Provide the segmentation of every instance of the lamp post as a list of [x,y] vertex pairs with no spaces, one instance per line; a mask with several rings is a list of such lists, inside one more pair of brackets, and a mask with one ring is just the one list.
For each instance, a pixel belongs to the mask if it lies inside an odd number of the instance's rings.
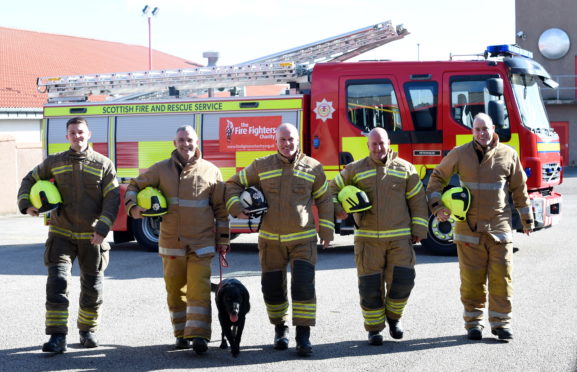
[[143,15],[147,16],[148,20],[148,30],[149,52],[148,58],[149,66],[149,70],[152,70],[152,58],[151,37],[151,18],[152,16],[156,16],[158,13],[159,9],[160,8],[156,7],[149,13],[150,7],[146,4],[142,11],[142,15]]

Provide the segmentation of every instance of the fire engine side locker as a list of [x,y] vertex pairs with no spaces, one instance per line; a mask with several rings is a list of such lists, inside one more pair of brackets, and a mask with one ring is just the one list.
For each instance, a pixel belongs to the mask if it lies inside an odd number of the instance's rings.
[[[256,133],[255,129],[274,129],[284,122],[293,124],[298,128],[301,136],[301,150],[305,150],[306,140],[306,126],[303,113],[308,106],[304,95],[294,95],[290,96],[266,97],[253,97],[233,100],[239,104],[236,109],[214,112],[203,112],[199,113],[197,130],[204,159],[211,161],[220,168],[224,182],[248,165],[257,158],[276,153],[276,142],[274,134]],[[230,223],[231,237],[235,237],[242,233],[252,233],[247,220],[231,218]],[[258,225],[258,221],[251,221],[254,230]],[[226,126],[231,126],[228,134]],[[239,140],[239,136],[247,137]]]

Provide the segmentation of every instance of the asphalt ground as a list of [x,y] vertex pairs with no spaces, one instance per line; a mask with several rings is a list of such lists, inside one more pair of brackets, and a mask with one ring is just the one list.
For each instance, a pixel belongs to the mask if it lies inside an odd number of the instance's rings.
[[[223,269],[223,277],[238,277],[250,291],[252,308],[248,315],[239,358],[233,358],[228,350],[220,350],[220,325],[213,305],[213,335],[207,355],[197,356],[191,350],[175,351],[166,302],[161,262],[157,254],[144,251],[135,242],[113,246],[105,281],[105,302],[98,336],[102,345],[95,349],[82,349],[75,326],[79,290],[78,267],[74,266],[70,288],[69,351],[60,355],[41,353],[41,344],[49,339],[44,333],[44,313],[46,268],[42,265],[43,246],[47,231],[41,219],[24,216],[0,216],[0,371],[174,371],[191,369],[249,371],[268,369],[278,371],[374,371],[577,371],[577,332],[575,328],[575,313],[577,309],[577,246],[574,235],[577,224],[577,170],[568,171],[564,184],[558,189],[564,196],[563,217],[559,225],[536,233],[528,237],[515,233],[515,246],[513,284],[515,289],[513,319],[514,341],[506,343],[496,340],[486,327],[483,341],[466,340],[459,297],[459,278],[457,258],[433,255],[417,245],[416,284],[403,317],[405,338],[395,342],[385,329],[385,343],[379,347],[367,345],[360,309],[351,237],[338,237],[330,250],[319,251],[316,280],[318,306],[316,327],[312,329],[313,356],[299,359],[294,350],[294,330],[292,326],[289,351],[277,351],[272,348],[273,328],[268,322],[261,294],[256,235],[246,235],[234,241],[232,253],[227,256],[229,267]],[[218,261],[213,261],[213,283],[220,281]]]

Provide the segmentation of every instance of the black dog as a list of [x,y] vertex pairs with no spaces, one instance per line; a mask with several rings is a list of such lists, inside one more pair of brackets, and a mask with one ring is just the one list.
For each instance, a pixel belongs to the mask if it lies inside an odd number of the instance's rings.
[[222,331],[222,340],[220,348],[225,350],[228,346],[226,340],[227,338],[231,346],[232,356],[237,357],[240,351],[240,344],[245,322],[246,315],[250,309],[250,303],[249,292],[241,282],[236,279],[226,279],[221,282],[220,286],[212,284],[211,288],[215,293],[215,299],[218,312],[218,316]]

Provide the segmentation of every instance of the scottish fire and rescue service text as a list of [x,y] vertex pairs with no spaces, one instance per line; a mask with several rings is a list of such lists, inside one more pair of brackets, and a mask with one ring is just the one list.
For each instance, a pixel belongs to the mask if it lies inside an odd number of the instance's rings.
[[129,105],[105,106],[102,108],[104,114],[118,114],[141,113],[179,112],[206,111],[218,111],[223,110],[223,102],[210,102],[208,103],[186,103],[164,104]]

